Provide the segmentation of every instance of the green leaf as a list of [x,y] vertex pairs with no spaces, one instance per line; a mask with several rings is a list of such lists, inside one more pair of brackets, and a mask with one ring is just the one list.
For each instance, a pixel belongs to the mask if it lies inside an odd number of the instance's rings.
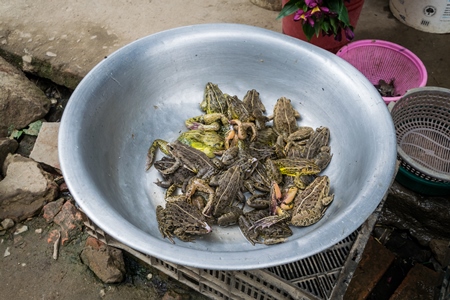
[[322,29],[321,22],[319,23],[320,22],[315,22],[314,27],[314,29],[316,37],[319,37],[319,35]]
[[325,33],[329,33],[327,32],[329,31],[331,27],[329,21],[330,20],[324,20],[322,24],[322,29]]
[[340,5],[343,5],[345,7],[343,3],[343,1],[326,1],[328,2],[324,3],[324,6],[328,7],[331,12],[335,12],[338,13],[340,9]]
[[294,13],[299,9],[297,5],[298,0],[289,0],[284,6],[280,12],[277,18],[277,20],[290,15]]
[[315,31],[316,30],[307,23],[304,23],[302,29],[303,27],[303,31],[305,35],[306,36],[308,41],[310,41],[311,37],[314,35]]
[[350,26],[350,22],[349,18],[348,11],[344,4],[341,4],[343,5],[339,8],[338,15],[338,19],[347,26]]
[[29,128],[23,129],[23,132],[28,135],[37,136],[39,132],[43,122],[41,121],[43,120],[39,120],[29,124],[28,127]]
[[330,18],[330,24],[334,34],[337,34],[338,26],[337,22],[335,18]]

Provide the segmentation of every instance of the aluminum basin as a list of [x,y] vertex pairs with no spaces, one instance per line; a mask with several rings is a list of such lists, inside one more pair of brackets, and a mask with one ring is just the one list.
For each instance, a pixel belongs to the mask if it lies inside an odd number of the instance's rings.
[[[251,26],[232,24],[208,24],[184,27],[161,32],[138,40],[120,49],[105,59],[89,72],[75,90],[65,110],[59,133],[59,154],[63,175],[76,201],[92,221],[112,237],[138,251],[173,263],[200,268],[231,270],[254,269],[289,263],[315,254],[337,243],[358,228],[375,209],[385,194],[393,177],[396,157],[395,131],[390,115],[381,97],[369,81],[351,65],[333,54],[282,34]],[[164,203],[164,190],[154,184],[158,175],[155,170],[145,173],[146,152],[155,137],[173,141],[184,128],[184,119],[201,114],[199,107],[205,85],[209,81],[216,83],[225,92],[242,98],[248,89],[258,89],[269,113],[280,96],[290,97],[294,106],[302,115],[299,125],[328,126],[331,132],[330,144],[334,157],[324,173],[330,177],[331,189],[335,197],[323,219],[314,225],[306,228],[293,228],[294,234],[285,243],[271,246],[261,245],[252,246],[242,235],[237,227],[227,228],[213,227],[213,233],[197,239],[195,243],[186,243],[176,239],[175,245],[160,236],[155,215],[156,206]]]

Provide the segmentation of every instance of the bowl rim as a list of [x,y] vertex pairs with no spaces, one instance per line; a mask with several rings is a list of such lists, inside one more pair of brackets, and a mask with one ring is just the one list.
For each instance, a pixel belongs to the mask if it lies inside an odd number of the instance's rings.
[[[369,46],[380,47],[390,49],[400,53],[410,59],[414,64],[418,70],[422,79],[419,84],[420,85],[416,88],[425,87],[428,79],[428,75],[427,70],[423,62],[418,56],[408,49],[398,44],[384,40],[374,39],[365,39],[352,42],[342,47],[336,54],[338,56],[342,58],[344,55],[352,50],[360,48]],[[400,100],[404,96],[388,97],[382,97],[386,104]]]

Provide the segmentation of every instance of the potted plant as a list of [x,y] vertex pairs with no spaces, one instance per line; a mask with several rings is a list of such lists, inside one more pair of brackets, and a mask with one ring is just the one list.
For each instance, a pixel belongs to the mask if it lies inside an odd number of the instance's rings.
[[282,0],[283,6],[278,18],[283,18],[282,23],[283,33],[304,40],[335,53],[343,46],[354,38],[354,30],[363,6],[365,0]]

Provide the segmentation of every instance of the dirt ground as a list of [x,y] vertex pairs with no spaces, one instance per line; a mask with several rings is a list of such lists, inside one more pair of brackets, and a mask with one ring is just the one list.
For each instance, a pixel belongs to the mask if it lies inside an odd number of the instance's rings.
[[[28,231],[15,235],[10,231],[0,238],[0,280],[1,294],[0,299],[64,299],[68,300],[89,299],[161,299],[168,290],[174,292],[182,299],[206,299],[206,298],[158,272],[148,268],[124,252],[127,274],[124,282],[117,284],[103,284],[88,267],[81,262],[80,255],[88,236],[86,232],[81,232],[76,239],[67,245],[61,247],[57,260],[53,259],[53,243],[47,243],[48,233],[59,227],[55,223],[48,224],[43,217],[36,217],[23,222],[28,227]],[[3,257],[9,251],[9,256]]]
[[[125,253],[127,273],[125,281],[120,284],[104,284],[81,262],[80,255],[89,234],[81,231],[78,238],[60,249],[58,260],[53,259],[53,243],[47,243],[48,233],[59,226],[55,224],[49,224],[39,215],[23,223],[28,226],[28,231],[17,235],[12,234],[13,230],[9,230],[6,235],[0,237],[0,299],[77,299],[162,299],[168,290],[176,292],[180,299],[206,299],[205,297],[162,274],[139,263]],[[450,88],[448,49],[449,35],[434,35],[417,31],[402,24],[393,18],[389,11],[386,0],[366,1],[356,33],[357,39],[378,39],[389,40],[403,45],[418,55],[427,67],[429,76],[428,85]],[[79,53],[80,59],[77,63],[83,66],[81,75],[101,58],[118,48],[121,43],[128,42],[148,34],[146,26],[138,26],[147,19],[146,12],[137,11],[136,15],[140,18],[131,19],[130,27],[135,27],[128,33],[126,27],[117,28],[113,26],[122,26],[120,22],[109,23],[113,18],[107,14],[98,13],[107,25],[98,30],[106,31],[107,26],[118,37],[105,46],[92,44],[100,39],[92,39],[95,33],[91,27],[80,30],[79,24],[92,25],[87,22],[73,18],[72,22],[76,23],[74,33],[83,34],[87,44],[69,44],[62,38],[60,46],[64,49],[55,57],[46,58],[57,60],[55,64],[65,67],[66,62],[72,60],[70,51],[64,54],[66,49],[73,49]],[[277,14],[261,10],[257,13],[239,18],[239,11],[245,11],[251,5],[247,3],[243,8],[234,7],[234,13],[227,16],[219,9],[214,10],[209,17],[219,21],[251,24],[273,30],[278,30],[280,25],[271,18]],[[20,37],[20,32],[4,33],[9,30],[8,26],[20,30],[20,17],[5,14],[0,21],[0,36],[10,36],[10,45],[3,45],[4,51],[14,53],[14,47],[23,50],[22,43],[18,46],[13,43],[14,34]],[[36,37],[33,48],[30,43],[26,46],[38,53],[37,57],[44,57],[48,49],[42,45],[54,41],[46,40],[42,42]],[[47,13],[41,17],[48,21],[38,19],[32,27],[54,28],[58,18],[49,18]],[[157,24],[170,28],[176,26],[166,20]],[[177,11],[180,15],[189,16],[189,11],[194,9],[188,7],[185,12]],[[57,33],[71,36],[71,31]],[[127,9],[141,10],[137,5]],[[202,22],[208,22],[206,13]],[[4,4],[5,11],[12,10]],[[152,28],[156,31],[167,28]],[[79,37],[74,34],[74,43]],[[225,16],[216,17],[216,13]],[[204,12],[198,8],[199,14]],[[36,233],[40,228],[42,233]],[[52,53],[58,51],[50,49]]]

